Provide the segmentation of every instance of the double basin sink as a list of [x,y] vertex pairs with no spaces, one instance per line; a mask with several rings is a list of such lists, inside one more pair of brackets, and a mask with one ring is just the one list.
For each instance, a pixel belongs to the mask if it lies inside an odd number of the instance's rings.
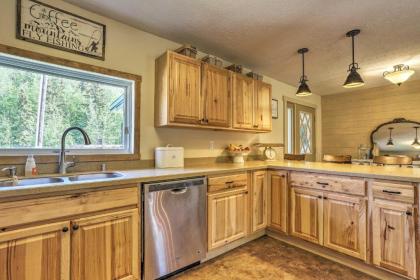
[[10,180],[0,181],[0,187],[21,187],[37,185],[56,184],[74,182],[92,181],[99,180],[104,180],[116,178],[123,177],[123,174],[115,172],[105,172],[101,173],[95,173],[75,175],[68,176],[62,177],[55,177],[33,178],[28,178],[20,179],[17,184]]

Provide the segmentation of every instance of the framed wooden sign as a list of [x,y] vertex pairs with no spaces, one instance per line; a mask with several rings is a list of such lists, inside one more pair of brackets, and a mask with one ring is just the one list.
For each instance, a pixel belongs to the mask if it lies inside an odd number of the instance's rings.
[[105,48],[106,26],[104,25],[62,10],[35,0],[17,0],[17,25],[16,34],[17,38],[23,40],[42,45],[94,58],[104,60],[105,58]]

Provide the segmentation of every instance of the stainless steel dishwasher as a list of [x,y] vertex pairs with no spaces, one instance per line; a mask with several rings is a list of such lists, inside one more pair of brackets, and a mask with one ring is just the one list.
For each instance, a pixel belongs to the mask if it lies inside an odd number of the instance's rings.
[[143,187],[143,221],[144,225],[143,244],[143,279],[148,280],[156,279],[168,276],[177,271],[200,262],[206,255],[206,229],[207,225],[206,210],[206,193],[207,183],[205,178],[194,178],[185,180],[145,184]]

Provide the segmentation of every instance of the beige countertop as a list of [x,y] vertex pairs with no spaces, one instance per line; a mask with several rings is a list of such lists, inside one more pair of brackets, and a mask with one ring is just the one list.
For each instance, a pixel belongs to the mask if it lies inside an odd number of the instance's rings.
[[369,178],[385,179],[420,183],[420,168],[369,166],[350,164],[337,164],[317,162],[275,161],[271,162],[257,161],[253,161],[242,165],[229,163],[206,165],[199,165],[192,167],[165,169],[149,169],[120,171],[116,171],[123,174],[123,177],[114,178],[101,181],[68,182],[20,187],[0,187],[0,200],[22,198],[29,196],[44,194],[57,194],[85,190],[95,189],[119,185],[130,185],[135,186],[141,183],[182,178],[213,175],[231,172],[236,172],[269,168],[274,169],[290,170],[311,172]]

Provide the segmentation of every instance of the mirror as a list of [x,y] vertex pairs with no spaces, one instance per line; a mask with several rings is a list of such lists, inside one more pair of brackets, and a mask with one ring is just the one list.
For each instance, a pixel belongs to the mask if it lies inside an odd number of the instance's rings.
[[371,134],[371,153],[373,154],[375,149],[379,155],[407,155],[416,158],[420,153],[420,145],[419,141],[420,133],[420,122],[412,121],[401,118],[379,125]]

